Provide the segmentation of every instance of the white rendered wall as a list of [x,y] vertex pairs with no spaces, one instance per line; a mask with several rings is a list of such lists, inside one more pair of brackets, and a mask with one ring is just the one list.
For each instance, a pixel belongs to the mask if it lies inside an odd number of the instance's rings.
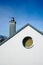
[[[0,47],[0,65],[43,65],[43,36],[31,28],[32,27],[27,26],[26,28],[21,31],[9,40],[6,42],[1,46]],[[31,36],[33,40],[33,44],[34,46],[32,48],[28,49],[24,48],[23,44],[22,43],[23,38],[27,36]]]

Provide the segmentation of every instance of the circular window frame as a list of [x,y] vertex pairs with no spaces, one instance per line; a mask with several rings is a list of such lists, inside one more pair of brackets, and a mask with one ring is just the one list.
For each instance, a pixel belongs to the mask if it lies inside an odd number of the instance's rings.
[[[34,47],[33,46],[33,41],[32,37],[28,36],[24,37],[24,39],[22,41],[23,46],[27,49]],[[26,45],[27,43],[27,47]]]

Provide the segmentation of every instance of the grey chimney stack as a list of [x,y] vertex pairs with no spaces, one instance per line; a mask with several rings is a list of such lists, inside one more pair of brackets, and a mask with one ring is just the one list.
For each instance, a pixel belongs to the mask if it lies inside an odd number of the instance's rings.
[[13,16],[10,22],[9,23],[9,27],[10,25],[9,30],[9,35],[12,36],[16,33],[16,23],[14,19],[14,18]]

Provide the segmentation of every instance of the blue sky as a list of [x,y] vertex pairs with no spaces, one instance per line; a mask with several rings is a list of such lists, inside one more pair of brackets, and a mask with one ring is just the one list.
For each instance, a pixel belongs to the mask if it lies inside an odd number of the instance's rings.
[[16,26],[17,30],[18,30],[22,27],[28,23],[29,23],[39,30],[42,31],[43,31],[43,0],[0,0],[0,35],[3,35],[8,36],[9,34],[9,22],[11,19],[11,17],[14,17],[16,21],[17,25]]

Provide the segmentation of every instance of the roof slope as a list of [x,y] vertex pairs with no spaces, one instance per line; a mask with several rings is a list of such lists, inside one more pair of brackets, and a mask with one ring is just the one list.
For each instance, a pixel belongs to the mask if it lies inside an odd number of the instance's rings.
[[43,35],[43,33],[31,25],[30,24],[26,24],[25,26],[20,29],[12,36],[7,38],[7,39],[0,43],[0,46],[6,42],[7,41],[18,33],[26,27],[29,26],[35,30],[42,35]]

